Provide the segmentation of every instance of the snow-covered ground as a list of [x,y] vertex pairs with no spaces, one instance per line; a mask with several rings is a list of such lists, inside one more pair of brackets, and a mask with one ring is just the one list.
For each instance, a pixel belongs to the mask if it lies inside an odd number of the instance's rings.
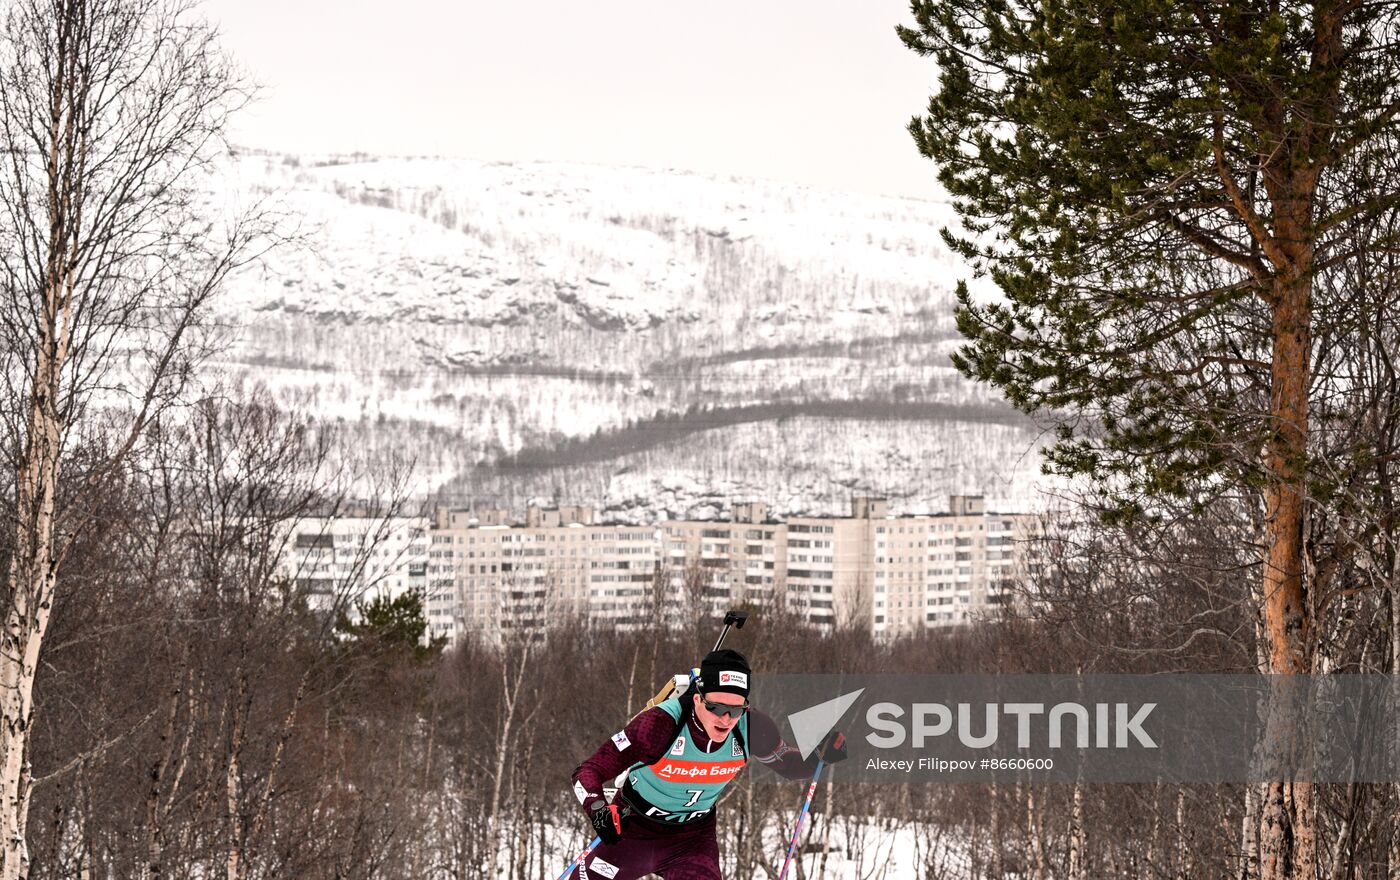
[[[839,817],[828,822],[819,820],[804,832],[798,858],[804,873],[799,875],[796,863],[789,868],[788,878],[795,880],[800,876],[832,880],[936,880],[966,876],[971,866],[967,842],[957,831],[901,821],[873,819],[857,820]],[[555,878],[576,858],[585,842],[578,829],[552,826],[544,833],[552,848],[547,861],[559,866],[548,875]],[[792,829],[769,826],[764,832],[764,849],[772,854],[772,867],[781,866]],[[722,850],[721,859],[726,876],[739,880],[771,880],[765,872],[758,868],[749,876],[734,875],[731,861]],[[502,862],[508,861],[509,853],[502,853]],[[508,880],[508,873],[501,872],[502,880]]]

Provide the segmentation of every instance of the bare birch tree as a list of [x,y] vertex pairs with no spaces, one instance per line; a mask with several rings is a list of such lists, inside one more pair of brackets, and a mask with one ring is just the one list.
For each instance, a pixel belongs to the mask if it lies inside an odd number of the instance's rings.
[[[26,845],[30,781],[29,749],[34,684],[67,549],[92,520],[85,512],[113,466],[127,455],[148,423],[179,396],[202,352],[200,329],[209,299],[258,238],[257,222],[212,217],[207,178],[223,148],[221,137],[231,113],[246,103],[250,94],[214,43],[214,34],[181,0],[13,0],[0,23],[0,377],[0,440],[14,483],[7,487],[13,544],[3,590],[4,626],[0,636],[0,879],[26,877],[30,860]],[[125,412],[107,460],[88,474],[84,491],[62,505],[57,490],[74,443],[97,410]]]

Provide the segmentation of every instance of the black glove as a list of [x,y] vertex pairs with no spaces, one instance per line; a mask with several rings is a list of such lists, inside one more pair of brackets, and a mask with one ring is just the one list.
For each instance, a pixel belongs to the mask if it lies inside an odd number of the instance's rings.
[[620,840],[623,822],[627,814],[618,804],[608,804],[600,799],[593,802],[589,808],[590,822],[597,835],[604,844],[615,844]]
[[828,764],[837,763],[848,758],[844,734],[834,730],[818,748],[818,755],[823,762]]

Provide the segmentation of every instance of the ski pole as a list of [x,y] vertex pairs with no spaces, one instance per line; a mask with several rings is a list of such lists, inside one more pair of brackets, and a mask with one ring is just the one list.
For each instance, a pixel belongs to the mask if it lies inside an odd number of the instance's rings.
[[[819,758],[801,810],[797,819],[786,857],[779,870],[777,880],[784,880],[795,855],[804,822],[807,815],[816,790],[819,778],[824,767],[824,762]],[[833,744],[839,748],[845,736],[839,734]]]
[[[724,626],[718,638],[712,651],[718,651],[732,628],[742,629],[749,615],[745,612],[732,610],[727,612],[723,622]],[[659,704],[674,695],[678,685],[677,678],[681,679],[683,684],[687,676],[678,676],[667,681],[654,697],[649,700],[642,711]],[[696,669],[692,669],[688,678],[692,682],[698,673]]]
[[567,880],[577,867],[582,872],[583,865],[587,858],[598,846],[601,842],[601,837],[595,836],[588,846],[583,850],[575,861],[569,864],[557,880]]
[[748,613],[739,611],[728,611],[724,619],[724,627],[712,650],[715,651],[719,650],[730,630],[731,626],[738,629],[742,629],[748,617]]
[[[592,840],[574,861],[570,863],[557,880],[567,880],[577,867],[580,879],[586,878],[585,865],[587,858],[601,843],[601,836],[595,836]],[[625,805],[621,809],[621,814],[624,818],[632,814],[631,808]]]

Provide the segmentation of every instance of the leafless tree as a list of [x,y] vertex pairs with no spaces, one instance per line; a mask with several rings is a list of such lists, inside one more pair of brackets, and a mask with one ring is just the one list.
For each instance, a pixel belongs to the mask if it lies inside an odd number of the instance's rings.
[[[7,5],[0,29],[0,273],[0,443],[14,482],[6,487],[13,543],[3,593],[4,630],[0,635],[0,878],[11,880],[28,874],[27,826],[31,787],[29,746],[35,682],[65,559],[78,536],[91,527],[95,499],[146,428],[184,390],[203,351],[201,330],[210,298],[226,276],[263,241],[260,220],[224,212],[207,183],[230,115],[248,101],[249,92],[214,43],[214,35],[181,0],[18,0]],[[104,460],[90,468],[84,490],[64,499],[57,490],[77,441],[96,411],[124,411]]]

